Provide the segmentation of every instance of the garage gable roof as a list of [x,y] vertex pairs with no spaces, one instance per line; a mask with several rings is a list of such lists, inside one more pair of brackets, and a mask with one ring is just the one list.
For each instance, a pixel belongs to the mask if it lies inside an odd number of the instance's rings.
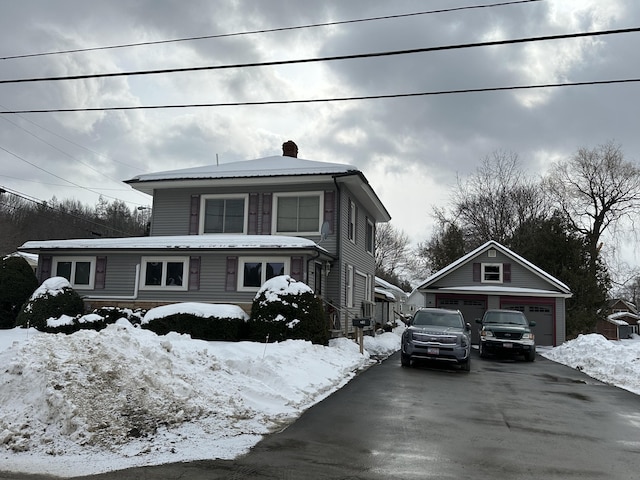
[[567,294],[571,293],[569,287],[559,280],[512,251],[506,247],[493,240],[491,240],[442,269],[422,282],[417,288],[418,290],[425,289],[444,277],[491,249],[497,250],[541,278],[542,278],[561,292]]

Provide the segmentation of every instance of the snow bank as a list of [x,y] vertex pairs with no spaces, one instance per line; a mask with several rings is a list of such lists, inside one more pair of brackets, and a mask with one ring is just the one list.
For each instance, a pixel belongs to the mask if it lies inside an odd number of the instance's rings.
[[640,343],[639,339],[623,341],[608,341],[604,336],[596,334],[588,335],[581,335],[577,338],[566,342],[562,345],[549,350],[539,352],[546,358],[571,367],[580,371],[600,381],[621,387],[634,393],[640,394]]
[[135,466],[211,458],[229,459],[246,452],[264,435],[291,422],[305,410],[348,382],[361,369],[372,364],[368,352],[361,356],[357,343],[347,339],[333,339],[327,347],[300,340],[266,344],[250,342],[207,342],[176,334],[160,336],[122,320],[100,331],[85,330],[69,335],[40,333],[32,330],[18,329],[0,332],[0,363],[4,366],[0,376],[0,470],[68,476],[86,475]]

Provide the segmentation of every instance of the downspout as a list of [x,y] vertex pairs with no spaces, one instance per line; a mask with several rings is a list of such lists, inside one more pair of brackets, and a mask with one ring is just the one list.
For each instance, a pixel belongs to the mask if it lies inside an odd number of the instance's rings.
[[90,300],[124,300],[135,300],[138,298],[140,269],[140,263],[136,264],[135,275],[134,293],[130,296],[90,296],[84,297]]
[[[343,289],[342,282],[343,277],[342,274],[342,255],[341,246],[342,246],[340,230],[341,224],[341,190],[337,181],[337,176],[332,177],[336,188],[336,206],[337,218],[335,227],[336,241],[336,249],[339,263],[338,267],[338,283],[340,287],[339,292],[339,304],[338,311],[341,317],[344,311],[342,300]],[[344,329],[345,337],[348,337],[348,318],[340,319],[344,321]],[[345,312],[345,317],[348,317],[348,312]]]

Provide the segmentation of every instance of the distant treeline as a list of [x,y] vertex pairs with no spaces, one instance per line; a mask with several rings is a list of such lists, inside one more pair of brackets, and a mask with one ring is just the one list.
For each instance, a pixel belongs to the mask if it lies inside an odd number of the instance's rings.
[[148,234],[148,222],[151,212],[147,209],[129,208],[122,200],[115,200],[110,203],[101,197],[95,206],[87,206],[76,200],[68,200],[58,201],[55,197],[45,202],[38,202],[4,190],[0,190],[0,257],[14,252],[25,242],[32,240],[51,240],[60,239],[143,236]]

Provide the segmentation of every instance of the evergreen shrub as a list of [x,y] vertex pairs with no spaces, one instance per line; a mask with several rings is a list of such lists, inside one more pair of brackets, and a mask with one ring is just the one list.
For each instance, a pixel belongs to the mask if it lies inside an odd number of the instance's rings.
[[65,315],[71,317],[75,317],[81,315],[84,309],[84,304],[82,299],[78,293],[69,286],[67,281],[67,285],[57,290],[51,290],[47,289],[45,284],[39,288],[23,306],[16,320],[17,325],[23,327],[33,327],[40,331],[49,331],[47,325],[47,320],[51,318],[57,319]]
[[17,317],[23,304],[28,300],[31,295],[38,286],[38,282],[32,268],[24,258],[15,256],[11,256],[0,260],[0,329],[7,329],[15,327]]
[[322,302],[314,293],[310,287],[285,275],[272,278],[265,283],[254,299],[249,322],[249,338],[254,341],[267,342],[281,341],[289,339],[297,339],[308,340],[315,344],[327,345],[329,340],[329,330]]

